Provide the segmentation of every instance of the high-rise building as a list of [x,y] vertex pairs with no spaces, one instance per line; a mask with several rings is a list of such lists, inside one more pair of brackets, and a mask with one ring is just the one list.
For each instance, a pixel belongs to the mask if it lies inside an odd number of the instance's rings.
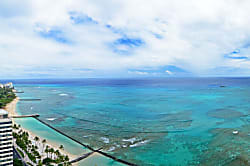
[[13,166],[13,145],[12,128],[12,121],[9,117],[8,119],[8,112],[2,109],[0,109],[0,166]]

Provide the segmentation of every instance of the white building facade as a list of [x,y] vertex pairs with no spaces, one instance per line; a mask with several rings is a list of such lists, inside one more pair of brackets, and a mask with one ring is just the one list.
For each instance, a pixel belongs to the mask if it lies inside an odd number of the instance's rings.
[[0,88],[2,88],[13,89],[14,87],[12,82],[11,82],[4,84],[0,84]]
[[8,112],[2,109],[0,109],[0,166],[13,166],[13,144],[12,127],[12,121],[9,117],[8,119]]

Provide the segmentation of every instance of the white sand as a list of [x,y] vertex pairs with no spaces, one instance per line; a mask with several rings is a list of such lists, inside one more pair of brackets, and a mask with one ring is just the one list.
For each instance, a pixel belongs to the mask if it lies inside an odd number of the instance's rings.
[[[9,116],[14,116],[18,115],[16,111],[16,105],[19,100],[18,96],[16,99],[15,99],[5,107],[5,109],[9,114]],[[46,146],[47,145],[54,148],[56,150],[58,149],[60,152],[61,153],[65,155],[68,155],[70,159],[71,160],[76,158],[77,156],[70,153],[64,150],[59,149],[60,148],[53,143],[46,139],[47,143],[46,142],[45,148]],[[37,136],[30,131],[26,129],[22,129],[24,128],[21,129],[29,133],[31,141],[34,141],[34,137]],[[40,139],[40,143],[38,144],[41,144],[41,148],[40,146],[39,149],[40,153],[42,153],[42,141],[44,138],[39,137]],[[13,120],[14,122],[14,119]]]
[[[15,99],[5,107],[5,110],[8,111],[9,115],[10,116],[14,116],[18,115],[16,111],[16,105],[19,100],[18,96],[16,99]],[[68,155],[69,159],[71,160],[77,158],[78,156],[72,154],[64,150],[59,149],[59,147],[52,142],[50,142],[50,141],[46,139],[47,143],[46,141],[45,148],[46,146],[47,145],[54,148],[56,150],[58,149],[59,150],[61,154]],[[30,131],[22,128],[22,130],[23,130],[29,133],[30,137],[31,140],[32,138],[32,142],[34,141],[34,137],[37,136]],[[39,150],[42,155],[42,146],[43,148],[42,140],[45,138],[38,137],[40,138],[39,145]],[[90,156],[89,157],[97,155],[98,156],[102,156],[102,155],[98,153],[94,153]],[[92,164],[86,163],[86,166],[90,166],[90,165],[92,166]],[[77,166],[79,164],[75,163],[74,162],[73,166]],[[43,154],[44,155],[46,155],[45,151]]]

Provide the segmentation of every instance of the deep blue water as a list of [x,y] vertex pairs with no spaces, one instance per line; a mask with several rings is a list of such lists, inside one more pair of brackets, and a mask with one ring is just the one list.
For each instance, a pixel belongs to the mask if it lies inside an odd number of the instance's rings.
[[[33,102],[22,101],[18,104],[19,110],[22,114],[39,113],[42,119],[57,128],[63,131],[77,139],[96,148],[103,147],[105,151],[123,159],[141,165],[232,165],[249,164],[250,148],[250,120],[249,116],[250,112],[250,78],[149,78],[147,79],[70,79],[50,80],[14,80],[15,85],[18,90],[22,90],[26,93],[19,94],[20,98],[41,98],[41,101],[31,101]],[[239,131],[239,134],[235,135],[231,132],[235,130]]]

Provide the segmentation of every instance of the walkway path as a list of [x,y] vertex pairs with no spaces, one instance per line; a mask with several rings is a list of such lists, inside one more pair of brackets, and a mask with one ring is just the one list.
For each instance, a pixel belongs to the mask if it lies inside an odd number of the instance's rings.
[[18,148],[14,146],[13,147],[13,153],[14,159],[17,158],[20,160],[20,158],[24,166],[28,166],[25,162],[24,158],[22,157],[16,149]]
[[19,147],[15,142],[15,139],[14,141],[14,147],[22,152],[23,152],[24,156],[24,157],[21,156],[23,161],[26,163],[31,163],[33,165],[37,165],[33,163],[29,158],[25,151],[20,148]]

